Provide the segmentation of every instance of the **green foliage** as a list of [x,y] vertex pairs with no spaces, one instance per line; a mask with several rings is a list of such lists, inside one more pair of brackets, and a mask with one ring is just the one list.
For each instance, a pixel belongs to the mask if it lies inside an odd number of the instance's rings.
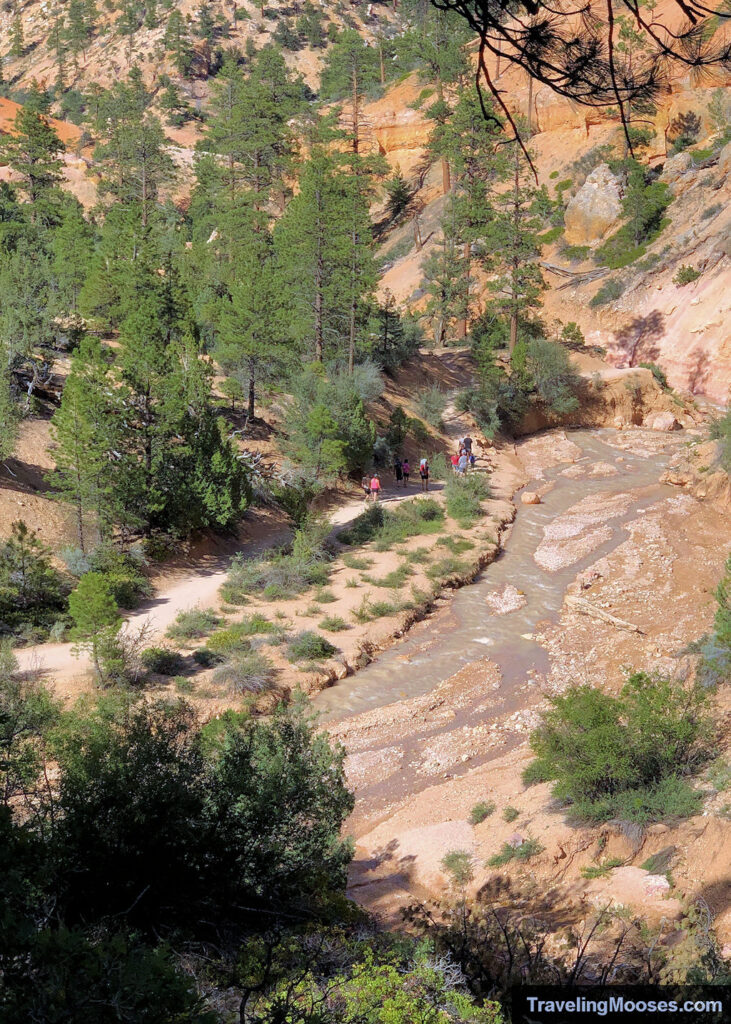
[[645,168],[632,159],[624,163],[627,182],[622,204],[625,222],[596,252],[596,261],[613,269],[624,267],[645,254],[646,246],[656,239],[669,221],[664,215],[672,200],[672,195],[667,184],[652,179]]
[[178,613],[174,622],[167,630],[167,636],[173,639],[181,640],[199,638],[206,636],[221,622],[220,616],[210,609],[193,608]]
[[332,616],[327,616],[319,623],[319,627],[329,632],[339,632],[349,628],[347,623],[341,616],[331,615]]
[[514,860],[524,862],[529,860],[544,850],[544,848],[537,839],[530,837],[518,844],[514,846],[508,843],[504,843],[499,853],[489,858],[487,862],[488,866],[493,867],[500,867]]
[[581,868],[581,874],[584,879],[591,880],[606,877],[612,869],[623,865],[622,858],[608,858],[600,864],[588,865]]
[[392,512],[378,505],[371,506],[358,516],[351,526],[337,535],[341,544],[358,545],[376,541],[376,550],[387,550],[396,543],[403,542],[416,535],[437,532],[442,528],[444,513],[440,505],[432,499],[424,498],[403,503],[396,511]]
[[510,806],[506,806],[503,811],[502,816],[505,821],[509,823],[517,819],[520,813],[516,807]]
[[560,344],[536,337],[525,344],[526,368],[531,377],[538,396],[550,412],[559,416],[575,411],[579,404],[576,393],[580,383],[580,379],[565,348]]
[[416,397],[416,409],[419,416],[432,426],[438,429],[442,429],[442,415],[447,404],[447,399],[443,391],[436,385],[419,392]]
[[291,640],[287,647],[287,655],[290,662],[305,661],[318,661],[327,659],[336,653],[337,648],[326,639],[313,631],[308,630],[300,633]]
[[443,869],[451,878],[454,885],[459,888],[464,888],[474,878],[473,860],[472,855],[466,851],[462,850],[451,850],[442,858],[441,865]]
[[678,270],[673,278],[673,283],[680,287],[695,281],[701,276],[700,272],[691,266],[687,265],[682,265]]
[[69,596],[69,611],[74,624],[71,636],[81,650],[87,650],[91,656],[98,679],[106,683],[112,679],[119,653],[116,643],[117,635],[122,620],[110,585],[102,573],[88,571],[80,580],[76,588]]
[[179,673],[183,665],[183,661],[179,653],[163,647],[151,647],[144,650],[141,655],[142,664],[150,672],[167,676],[172,676]]
[[[481,502],[490,496],[490,491],[488,479],[484,474],[474,472],[464,475],[453,475],[447,478],[445,487],[446,505],[447,514],[453,519],[457,521],[462,528],[469,528],[482,513]],[[458,553],[452,548],[453,553]]]
[[40,540],[35,532],[27,527],[24,521],[18,520],[12,524],[10,537],[0,545],[0,634],[8,632],[16,633],[29,626],[39,631],[41,636],[65,613],[68,587],[51,562],[51,552]]
[[587,245],[565,245],[561,250],[561,256],[571,262],[579,262],[587,259],[592,248]]
[[470,812],[469,820],[472,825],[476,825],[481,823],[494,813],[496,806],[493,801],[480,801],[473,806]]
[[275,678],[276,671],[270,659],[259,651],[241,650],[233,654],[226,662],[216,669],[213,675],[213,683],[225,686],[235,695],[258,694],[270,688]]
[[731,406],[729,406],[723,416],[717,418],[712,421],[710,433],[711,438],[721,441],[721,463],[723,467],[727,472],[731,473]]
[[663,390],[670,390],[666,374],[662,368],[656,364],[651,362],[641,362],[638,365],[651,371],[655,379]]
[[614,278],[606,281],[597,291],[588,304],[593,308],[596,308],[614,301],[622,295],[625,289],[624,283],[620,279]]
[[596,821],[619,816],[640,821],[693,813],[701,796],[690,788],[685,777],[708,758],[709,721],[706,712],[707,698],[699,688],[689,689],[664,677],[638,672],[630,676],[617,698],[587,686],[574,687],[561,696],[551,699],[551,709],[543,715],[543,722],[531,736],[531,745],[539,763],[542,777],[554,780],[554,795],[570,804],[571,815]]
[[284,599],[301,593],[314,586],[323,586],[327,581],[329,573],[327,565],[330,556],[322,545],[328,528],[316,522],[308,521],[295,534],[291,551],[282,550],[273,552],[265,558],[247,560],[240,554],[233,559],[227,579],[220,590],[225,601],[234,604],[245,603],[248,594],[260,592],[269,599]]

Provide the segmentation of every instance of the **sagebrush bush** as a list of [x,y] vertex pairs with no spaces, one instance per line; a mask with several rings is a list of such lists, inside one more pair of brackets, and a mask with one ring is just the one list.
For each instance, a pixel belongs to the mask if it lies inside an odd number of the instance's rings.
[[308,660],[313,661],[320,661],[332,656],[338,649],[329,641],[312,630],[308,630],[300,633],[291,639],[287,647],[287,658],[292,662]]
[[194,608],[182,611],[178,614],[174,622],[167,630],[167,636],[174,639],[196,639],[206,636],[221,623],[221,618],[211,609]]
[[274,552],[267,558],[245,559],[240,555],[235,556],[226,581],[221,588],[222,598],[232,604],[243,604],[251,593],[261,593],[267,600],[284,600],[296,596],[314,586],[325,586],[329,576],[328,562],[331,556],[324,546],[324,540],[329,528],[326,524],[309,521],[296,532],[290,549]]
[[340,616],[326,616],[319,624],[320,628],[330,632],[339,632],[349,628],[345,620]]
[[707,697],[700,687],[686,688],[679,682],[660,676],[639,672],[631,675],[617,697],[586,685],[573,687],[551,700],[551,706],[530,738],[537,761],[524,775],[524,782],[535,781],[537,777],[554,781],[553,794],[568,804],[572,817],[596,821],[617,817],[640,822],[690,814],[698,806],[699,796],[688,784],[687,777],[709,758],[711,724],[707,711]]
[[432,426],[438,429],[442,429],[442,416],[447,404],[447,399],[443,391],[435,385],[419,392],[416,398],[416,408],[419,416]]
[[488,866],[493,867],[498,867],[503,866],[513,860],[526,861],[543,851],[544,848],[537,839],[530,837],[522,841],[519,845],[513,846],[508,843],[504,843],[499,853],[489,858],[487,862]]
[[642,362],[637,365],[643,368],[649,369],[652,373],[654,378],[663,390],[669,390],[669,386],[666,374],[660,366],[652,362]]
[[[344,544],[357,545],[375,541],[376,550],[385,550],[416,535],[436,532],[442,528],[444,512],[439,503],[428,497],[405,502],[395,511],[388,511],[378,505],[371,506],[358,516],[351,526],[338,535],[338,539]],[[354,565],[352,558],[349,565]]]
[[258,694],[270,688],[276,675],[276,670],[269,658],[257,651],[246,651],[237,654],[216,669],[213,675],[213,682],[219,685],[225,685],[234,693],[238,695],[247,693]]
[[673,278],[673,283],[681,287],[695,281],[701,276],[700,272],[691,266],[687,265],[682,265],[678,270]]

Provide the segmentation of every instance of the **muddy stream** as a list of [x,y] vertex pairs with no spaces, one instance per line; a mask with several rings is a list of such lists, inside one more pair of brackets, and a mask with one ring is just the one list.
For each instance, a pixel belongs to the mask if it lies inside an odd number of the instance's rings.
[[[400,770],[368,793],[359,788],[359,797],[385,803],[429,784],[431,772],[425,772],[419,750],[430,734],[435,736],[442,730],[468,729],[492,714],[501,718],[526,705],[526,679],[539,686],[549,667],[547,653],[532,637],[541,624],[558,620],[566,589],[578,573],[628,539],[623,526],[659,500],[673,493],[673,488],[658,482],[679,439],[669,436],[661,441],[656,434],[647,446],[639,435],[629,450],[611,443],[617,439],[616,430],[574,430],[567,436],[581,451],[571,473],[602,463],[609,467],[604,476],[564,476],[569,460],[544,471],[541,479],[530,481],[525,490],[534,490],[538,484],[545,492],[542,505],[522,505],[518,496],[518,513],[499,557],[468,586],[455,593],[447,609],[380,655],[376,662],[319,694],[314,700],[322,722],[329,725],[383,707],[383,723],[389,722],[388,704],[425,695],[465,666],[487,658],[498,667],[500,681],[487,688],[494,692],[456,707],[447,727],[443,720],[422,727],[418,736],[409,737],[407,728],[400,740]],[[603,539],[581,558],[580,549],[554,571],[539,565],[534,556],[544,537],[544,530],[590,495],[601,496]],[[507,613],[496,614],[487,601],[509,584],[524,594],[525,605]],[[473,757],[463,770],[506,750],[511,741],[491,753],[488,748],[476,761]],[[394,735],[384,745],[384,756],[393,752]],[[377,751],[379,743],[375,734],[371,751]],[[572,526],[568,525],[569,546]]]

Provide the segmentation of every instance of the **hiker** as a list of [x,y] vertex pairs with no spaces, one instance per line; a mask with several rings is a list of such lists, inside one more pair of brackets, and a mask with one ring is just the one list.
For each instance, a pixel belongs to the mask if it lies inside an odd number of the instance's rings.
[[462,443],[463,448],[468,456],[471,454],[472,448],[472,438],[468,435],[463,438]]
[[458,465],[457,470],[460,475],[464,475],[466,471],[468,463],[468,458],[467,454],[463,451],[458,461]]
[[469,457],[469,464],[470,468],[474,468],[474,467],[476,463],[476,458],[474,454],[470,450]]
[[366,475],[364,475],[361,482],[361,485],[364,492],[364,499],[366,503],[370,495],[370,478]]
[[459,455],[453,454],[450,459],[453,470],[456,474],[459,460]]
[[400,458],[396,457],[394,464],[394,473],[395,479],[397,486],[403,479],[403,470],[402,463]]
[[404,488],[406,488],[408,484],[410,475],[410,466],[409,462],[407,458],[404,458],[402,465],[402,470],[404,482]]
[[420,461],[420,465],[419,469],[422,489],[424,491],[428,491],[429,471],[429,465],[426,457],[423,457]]
[[381,482],[378,473],[374,473],[374,474],[370,481],[370,491],[374,504],[378,501],[379,493],[381,489]]

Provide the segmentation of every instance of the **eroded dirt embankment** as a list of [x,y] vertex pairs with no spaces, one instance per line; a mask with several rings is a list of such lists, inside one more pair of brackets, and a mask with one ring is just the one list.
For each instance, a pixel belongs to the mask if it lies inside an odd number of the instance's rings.
[[[533,488],[543,491],[543,505],[520,510],[505,552],[477,584],[458,594],[452,604],[352,682],[365,692],[370,684],[376,696],[349,702],[367,709],[328,726],[348,749],[348,773],[358,795],[352,825],[358,845],[351,878],[352,895],[386,921],[397,922],[399,908],[417,897],[443,894],[447,880],[439,864],[447,851],[462,848],[473,855],[475,892],[493,872],[483,865],[507,841],[537,838],[544,851],[512,873],[535,877],[542,886],[560,884],[567,898],[628,904],[650,921],[680,917],[685,901],[700,897],[711,907],[722,941],[731,939],[727,860],[731,823],[720,813],[723,793],[708,801],[704,816],[629,834],[620,827],[575,828],[552,803],[547,785],[524,788],[519,775],[530,757],[527,737],[546,692],[556,692],[577,681],[617,690],[628,667],[684,673],[691,666],[680,650],[708,629],[713,617],[712,593],[731,543],[728,505],[701,499],[661,480],[667,461],[681,461],[685,438],[635,430],[590,436],[546,434],[517,446]],[[579,870],[595,861],[601,849],[622,864],[602,879],[585,880]],[[640,866],[653,854],[668,850],[674,886]],[[496,811],[479,826],[469,825],[470,809],[480,800],[495,802]],[[508,806],[518,812],[510,822],[502,816]],[[729,711],[720,696],[718,715]]]

